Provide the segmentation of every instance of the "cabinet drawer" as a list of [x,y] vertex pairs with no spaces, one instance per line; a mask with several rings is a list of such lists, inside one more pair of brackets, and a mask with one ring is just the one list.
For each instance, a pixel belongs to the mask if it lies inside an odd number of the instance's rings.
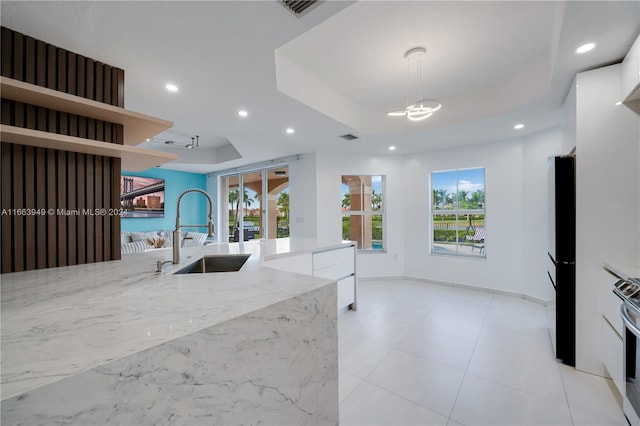
[[353,264],[345,263],[335,265],[330,266],[320,269],[316,269],[313,271],[313,275],[318,277],[338,280],[354,274]]
[[348,247],[340,249],[315,253],[313,255],[313,270],[322,269],[334,265],[344,263],[349,263],[353,270],[354,258],[354,247]]
[[337,294],[338,306],[337,306],[339,310],[355,302],[355,280],[353,276],[337,281]]

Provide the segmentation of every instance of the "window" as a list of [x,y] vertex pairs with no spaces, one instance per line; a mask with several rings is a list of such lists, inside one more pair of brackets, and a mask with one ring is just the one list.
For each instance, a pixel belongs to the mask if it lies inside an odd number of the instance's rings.
[[374,251],[384,251],[384,234],[383,230],[384,222],[384,176],[378,175],[342,175],[342,198],[341,202],[342,216],[342,239],[357,241],[359,250]]
[[244,235],[244,240],[267,238],[271,239],[289,237],[289,182],[288,165],[274,168],[256,170],[235,174],[222,176],[222,210],[226,211],[223,241],[236,242],[240,241],[240,235]]
[[479,257],[486,257],[485,244],[485,189],[484,168],[474,168],[448,171],[432,172],[431,177],[431,230],[431,253],[447,255],[457,255]]

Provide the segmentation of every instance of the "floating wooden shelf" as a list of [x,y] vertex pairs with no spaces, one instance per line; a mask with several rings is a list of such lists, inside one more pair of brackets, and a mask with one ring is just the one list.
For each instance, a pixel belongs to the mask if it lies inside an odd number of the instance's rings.
[[128,110],[118,107],[76,96],[28,83],[5,77],[0,77],[0,93],[3,98],[43,107],[118,124],[122,124],[124,128],[124,144],[132,146],[137,145],[172,127],[172,122]]
[[134,147],[86,139],[12,126],[0,125],[0,137],[2,142],[62,150],[95,155],[122,158],[122,170],[139,171],[178,159],[178,155]]

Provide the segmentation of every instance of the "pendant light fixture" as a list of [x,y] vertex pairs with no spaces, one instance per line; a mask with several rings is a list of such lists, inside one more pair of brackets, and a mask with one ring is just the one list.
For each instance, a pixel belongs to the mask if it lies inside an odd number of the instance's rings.
[[[422,96],[422,61],[423,57],[426,53],[426,48],[422,47],[415,47],[405,52],[404,56],[407,61],[407,95],[406,106],[404,109],[388,112],[387,115],[392,117],[401,116],[405,116],[411,121],[420,121],[429,117],[435,112],[439,110],[442,106],[439,102],[433,99],[424,99]],[[415,65],[416,75],[416,93],[415,95],[417,100],[413,103],[409,105],[409,92],[411,76],[411,71],[412,65]]]
[[186,145],[185,147],[190,149],[194,149],[199,147],[199,136],[196,135],[195,137],[191,137],[191,144]]

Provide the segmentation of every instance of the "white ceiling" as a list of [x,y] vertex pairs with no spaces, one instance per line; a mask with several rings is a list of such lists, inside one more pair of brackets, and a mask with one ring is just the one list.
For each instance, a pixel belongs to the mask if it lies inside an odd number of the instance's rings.
[[[125,70],[125,96],[126,108],[173,121],[175,128],[140,146],[179,153],[181,159],[162,167],[205,173],[300,153],[322,152],[400,155],[517,137],[561,124],[561,105],[577,72],[620,61],[640,30],[640,1],[605,1],[533,2],[512,1],[361,1],[357,2],[325,1],[299,19],[274,1],[126,2],[9,2],[0,2],[1,21],[4,26]],[[406,106],[407,70],[403,53],[414,46],[426,46],[423,94],[440,100],[444,107],[425,122],[411,123],[404,118],[388,117],[384,112]],[[590,41],[598,44],[592,52],[577,56],[576,47]],[[193,135],[200,135],[200,149],[192,150],[184,148]],[[361,138],[348,143],[337,136],[350,132]],[[176,84],[180,91],[171,94],[163,88],[168,81]],[[241,107],[250,113],[245,119],[236,114]],[[526,128],[516,132],[512,125],[522,121]],[[285,133],[287,126],[295,129],[293,136]],[[392,154],[387,149],[390,144],[398,147]]]

